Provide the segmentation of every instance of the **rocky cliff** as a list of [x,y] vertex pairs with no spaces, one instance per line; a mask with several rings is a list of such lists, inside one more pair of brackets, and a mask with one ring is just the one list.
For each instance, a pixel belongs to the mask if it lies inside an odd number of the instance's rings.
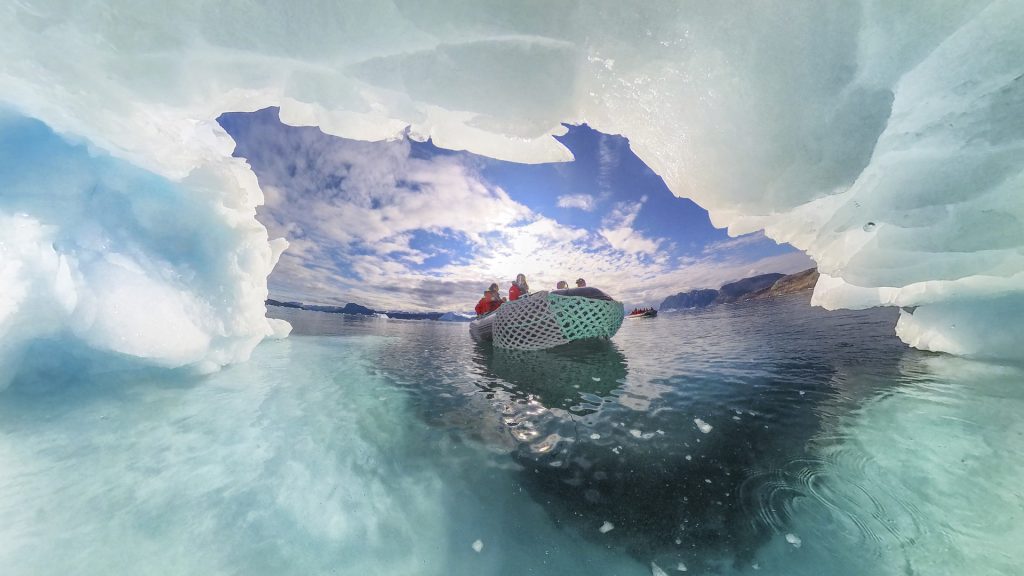
[[666,298],[659,308],[663,310],[697,308],[718,304],[768,298],[812,290],[819,276],[815,267],[804,271],[789,275],[778,273],[759,275],[723,285],[720,289],[702,289],[683,292]]
[[786,275],[779,273],[770,273],[747,278],[731,283],[723,285],[719,290],[715,303],[725,303],[734,302],[747,299],[746,296],[760,291],[769,289],[779,280]]
[[767,297],[772,297],[801,292],[813,289],[817,281],[819,274],[816,268],[810,268],[810,269],[783,277],[774,283],[769,290]]
[[705,307],[713,303],[719,294],[718,290],[712,289],[700,289],[687,292],[683,292],[667,298],[661,304],[660,309],[684,309]]

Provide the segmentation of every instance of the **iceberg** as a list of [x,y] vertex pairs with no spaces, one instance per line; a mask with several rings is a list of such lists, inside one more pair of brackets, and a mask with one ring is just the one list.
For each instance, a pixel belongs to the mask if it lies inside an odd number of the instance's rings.
[[206,373],[227,364],[247,359],[253,347],[266,336],[285,336],[289,329],[284,322],[263,317],[267,277],[285,244],[268,242],[266,231],[254,221],[251,207],[241,210],[228,207],[220,191],[232,191],[231,181],[206,181],[198,172],[177,183],[56,135],[40,121],[0,111],[0,283],[0,388],[9,381],[20,361],[37,342],[70,341],[103,356],[135,358],[154,365],[173,368],[187,366]]
[[980,358],[1020,361],[1024,326],[1024,13],[1024,5],[1009,0],[708,3],[667,1],[531,4],[530,8],[491,1],[324,1],[305,4],[195,1],[163,5],[26,0],[1,6],[0,142],[0,386],[35,342],[65,339],[94,353],[123,356],[158,365],[207,371],[245,358],[262,338],[287,334],[287,326],[265,319],[266,278],[287,242],[271,238],[254,216],[263,195],[245,161],[231,157],[233,142],[215,120],[222,113],[280,106],[282,121],[356,139],[431,138],[437,145],[520,162],[568,161],[570,153],[553,138],[570,122],[629,137],[632,148],[674,191],[708,209],[714,223],[737,235],[759,230],[808,252],[821,272],[813,302],[826,308],[904,306],[896,333],[916,347]]

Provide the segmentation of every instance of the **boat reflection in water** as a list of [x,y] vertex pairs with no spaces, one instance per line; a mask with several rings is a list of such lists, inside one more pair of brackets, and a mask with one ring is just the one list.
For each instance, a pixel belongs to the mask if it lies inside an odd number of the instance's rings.
[[[620,549],[645,562],[655,558],[662,566],[680,563],[702,570],[722,569],[720,562],[750,564],[758,549],[770,539],[771,531],[749,522],[750,510],[739,496],[748,470],[761,468],[760,458],[783,453],[778,434],[764,434],[765,398],[750,389],[729,394],[735,402],[725,422],[716,417],[714,429],[694,417],[720,412],[714,392],[724,387],[720,381],[694,375],[673,385],[651,377],[650,358],[628,358],[618,343],[606,340],[579,342],[543,351],[516,351],[480,346],[474,356],[491,388],[511,457],[520,467],[519,483],[546,511],[557,525],[579,527],[581,536]],[[795,445],[802,445],[819,426],[813,412],[803,412],[803,417],[790,419],[801,438]],[[823,376],[830,371],[824,365],[810,368]]]
[[549,409],[570,410],[574,412],[586,412],[595,410],[602,401],[612,396],[612,392],[622,386],[627,373],[626,357],[612,341],[600,339],[579,341],[546,350],[529,351],[505,349],[483,344],[478,346],[477,360],[482,363],[488,374],[511,385],[510,393],[515,397],[532,399]]

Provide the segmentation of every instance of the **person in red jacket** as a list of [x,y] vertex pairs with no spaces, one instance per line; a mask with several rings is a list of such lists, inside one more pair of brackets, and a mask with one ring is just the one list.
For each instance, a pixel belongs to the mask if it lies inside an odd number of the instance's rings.
[[524,274],[518,274],[516,279],[509,289],[509,301],[514,301],[529,294],[529,287]]
[[476,305],[475,311],[479,317],[494,311],[505,301],[500,295],[499,287],[497,283],[492,283],[484,295]]

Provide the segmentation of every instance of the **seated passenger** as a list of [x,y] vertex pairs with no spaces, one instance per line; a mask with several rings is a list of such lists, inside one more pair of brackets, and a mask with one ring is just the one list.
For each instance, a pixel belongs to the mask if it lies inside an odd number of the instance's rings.
[[586,281],[582,278],[578,278],[576,281],[576,286],[579,287],[586,287]]
[[512,284],[509,290],[509,301],[514,301],[529,294],[529,288],[524,274],[518,274],[515,281]]
[[481,299],[478,302],[474,310],[478,316],[482,316],[496,310],[506,300],[500,296],[500,292],[497,283],[492,283]]
[[556,290],[567,289],[569,287],[567,282],[563,280],[559,281],[556,286]]

